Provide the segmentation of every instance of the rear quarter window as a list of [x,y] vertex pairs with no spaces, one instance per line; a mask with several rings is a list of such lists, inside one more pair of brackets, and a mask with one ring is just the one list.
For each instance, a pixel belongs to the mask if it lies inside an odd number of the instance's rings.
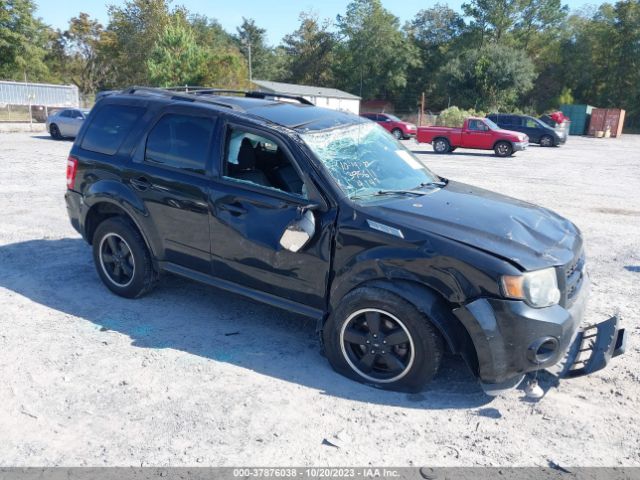
[[124,105],[107,105],[97,111],[89,125],[82,141],[81,148],[91,151],[108,155],[112,155],[116,153],[129,132],[144,112],[144,108]]

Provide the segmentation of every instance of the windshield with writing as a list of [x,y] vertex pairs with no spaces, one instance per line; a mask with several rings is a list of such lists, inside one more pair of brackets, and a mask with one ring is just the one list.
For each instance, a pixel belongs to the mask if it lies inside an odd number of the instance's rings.
[[418,188],[422,185],[439,181],[438,177],[430,171],[407,149],[384,129],[374,123],[367,122],[346,127],[306,133],[301,135],[304,141],[324,165],[340,188],[350,197],[362,197],[388,190],[410,190]]

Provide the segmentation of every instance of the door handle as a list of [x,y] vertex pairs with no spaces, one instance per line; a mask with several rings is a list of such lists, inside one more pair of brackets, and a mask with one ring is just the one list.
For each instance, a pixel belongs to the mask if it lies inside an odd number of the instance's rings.
[[227,211],[232,215],[236,216],[240,216],[246,214],[247,210],[239,204],[237,203],[230,204],[226,203],[222,204],[219,204],[219,208],[222,210],[226,210]]
[[137,190],[142,191],[144,191],[148,189],[153,185],[151,183],[147,178],[143,177],[139,177],[135,178],[131,178],[130,181],[131,185]]

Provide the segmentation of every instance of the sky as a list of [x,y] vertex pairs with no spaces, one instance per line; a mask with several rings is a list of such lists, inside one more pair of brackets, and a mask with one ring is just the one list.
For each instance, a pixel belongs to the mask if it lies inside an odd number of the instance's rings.
[[[344,13],[349,0],[296,0],[280,1],[258,0],[243,0],[237,3],[227,0],[174,0],[173,5],[183,5],[191,12],[205,15],[217,19],[228,32],[234,33],[242,21],[242,17],[253,18],[259,26],[266,29],[269,43],[278,44],[283,36],[294,31],[299,25],[298,17],[300,12],[312,10],[322,18],[335,19],[336,15]],[[108,22],[107,5],[125,3],[117,0],[106,1],[94,0],[66,0],[62,2],[55,2],[51,0],[37,0],[38,9],[36,13],[45,23],[62,30],[66,29],[69,19],[81,12],[85,12],[97,19],[105,26]],[[419,10],[433,6],[438,1],[416,0],[381,0],[385,7],[400,19],[402,24],[413,17]],[[578,9],[588,5],[599,4],[604,2],[593,0],[564,0],[571,10]],[[459,11],[464,0],[439,1]]]

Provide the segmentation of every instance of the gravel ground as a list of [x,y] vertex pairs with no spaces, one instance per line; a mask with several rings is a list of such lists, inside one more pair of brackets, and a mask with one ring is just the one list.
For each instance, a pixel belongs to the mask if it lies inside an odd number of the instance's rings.
[[[66,156],[72,143],[53,141],[39,133],[4,133],[0,135],[0,379],[0,466],[153,465],[264,465],[274,466],[331,465],[546,466],[551,462],[565,466],[640,466],[640,421],[640,352],[634,337],[629,340],[627,354],[615,359],[605,371],[550,387],[544,400],[528,403],[519,389],[495,398],[486,397],[458,358],[446,358],[442,370],[426,393],[409,395],[378,391],[335,375],[319,352],[312,321],[185,280],[166,276],[152,295],[131,301],[110,294],[96,276],[89,249],[69,225],[63,200]],[[442,175],[544,205],[572,219],[584,232],[593,282],[588,321],[602,320],[619,308],[630,334],[640,334],[636,304],[640,295],[640,137],[628,135],[616,140],[573,138],[562,148],[544,149],[534,146],[510,159],[498,159],[484,152],[460,151],[444,156],[433,155],[431,147],[408,143],[432,169]]]

